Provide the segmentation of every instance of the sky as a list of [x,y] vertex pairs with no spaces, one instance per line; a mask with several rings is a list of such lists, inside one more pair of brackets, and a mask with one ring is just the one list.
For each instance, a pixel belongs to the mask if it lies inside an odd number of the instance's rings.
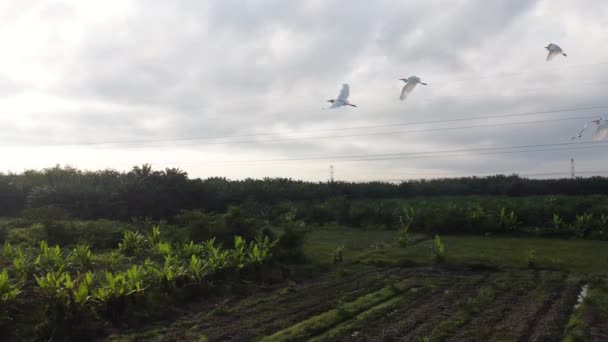
[[[574,158],[579,175],[589,176],[605,170],[607,145],[591,144],[592,126],[578,142],[590,144],[564,145],[585,123],[608,112],[607,85],[608,59],[608,2],[599,0],[465,0],[354,1],[109,0],[3,0],[0,5],[0,172],[14,172],[64,165],[90,170],[103,169],[129,170],[132,166],[150,162],[155,169],[179,167],[193,177],[221,176],[231,179],[281,177],[318,181],[327,181],[332,164],[336,180],[363,181],[512,173],[542,177],[570,176],[570,158]],[[329,109],[327,100],[336,97],[343,82],[350,85],[350,101],[358,106]],[[405,101],[398,100],[404,78],[417,74],[428,86],[418,86]],[[545,61],[547,43],[558,43],[569,56]],[[505,147],[539,145],[527,152]],[[453,121],[481,117],[485,119]]]

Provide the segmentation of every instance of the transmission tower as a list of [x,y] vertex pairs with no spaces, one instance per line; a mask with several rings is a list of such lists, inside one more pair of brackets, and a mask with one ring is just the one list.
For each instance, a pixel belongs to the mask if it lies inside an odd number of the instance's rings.
[[575,159],[571,158],[571,178],[575,179],[575,169],[574,160]]
[[330,165],[330,182],[333,183],[334,181],[334,166],[332,165]]

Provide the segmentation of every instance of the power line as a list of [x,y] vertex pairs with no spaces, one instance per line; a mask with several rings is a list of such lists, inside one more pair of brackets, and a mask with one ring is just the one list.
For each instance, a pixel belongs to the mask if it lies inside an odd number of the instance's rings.
[[[436,179],[441,178],[454,178],[477,177],[483,177],[495,175],[516,175],[524,177],[554,176],[564,175],[564,178],[568,178],[568,171],[560,172],[529,173],[522,173],[514,171],[492,171],[494,172],[487,171],[489,172],[473,173],[475,172],[467,173],[454,173],[438,175],[435,177],[427,177]],[[408,178],[386,178],[382,179],[372,179],[360,180],[366,182],[402,182],[408,180]],[[608,170],[596,170],[592,171],[577,171],[577,173],[582,174],[608,174]],[[423,175],[426,173],[415,173],[415,175]],[[413,175],[412,173],[407,175]]]
[[[574,120],[596,118],[598,115],[586,116],[581,116],[551,119],[517,122],[499,123],[495,124],[475,125],[452,127],[433,128],[427,129],[394,131],[367,133],[361,133],[341,135],[332,135],[284,138],[259,140],[245,140],[214,142],[206,142],[198,146],[217,145],[224,145],[254,143],[265,143],[306,140],[327,139],[336,139],[354,137],[358,137],[401,134],[440,131],[494,127],[520,125],[525,125],[550,122],[554,122]],[[186,139],[172,139],[122,142],[118,143],[105,142],[89,143],[46,144],[45,146],[93,146],[116,145],[122,145],[175,142],[203,140],[207,140],[209,138],[188,138]],[[514,116],[533,115],[531,114],[520,114],[516,115],[508,115],[480,118],[455,119],[442,121],[438,120],[430,121],[424,123],[432,123],[451,122],[505,117]],[[417,123],[402,123],[401,126],[423,124],[421,121]],[[177,146],[183,146],[189,144],[180,144]],[[160,145],[153,145],[154,148]],[[548,111],[543,113],[549,113]]]
[[[581,150],[608,147],[607,142],[560,143],[511,146],[480,148],[451,150],[418,152],[412,152],[388,154],[375,154],[343,156],[318,157],[286,159],[275,159],[215,162],[201,160],[195,161],[156,162],[155,164],[168,165],[185,165],[200,164],[220,166],[241,165],[264,163],[265,165],[288,164],[295,162],[295,164],[308,164],[319,161],[332,161],[333,163],[348,162],[365,162],[416,159],[470,156],[491,155],[521,153],[572,150]],[[581,145],[593,144],[597,146],[581,146]],[[559,147],[557,148],[538,148],[540,147]],[[511,148],[514,151],[503,151]],[[467,152],[480,152],[478,153],[465,153]],[[533,149],[523,149],[525,148],[535,148]]]
[[457,149],[434,151],[410,152],[376,154],[352,155],[346,155],[315,157],[291,158],[269,159],[248,160],[240,161],[220,161],[215,163],[227,164],[238,163],[254,163],[277,162],[305,161],[318,160],[333,160],[359,158],[393,157],[398,156],[404,156],[451,153],[468,152],[491,151],[498,150],[519,149],[562,146],[578,146],[592,144],[606,144],[608,141],[602,141],[598,142],[580,142],[537,144],[507,146],[479,148],[461,149]]

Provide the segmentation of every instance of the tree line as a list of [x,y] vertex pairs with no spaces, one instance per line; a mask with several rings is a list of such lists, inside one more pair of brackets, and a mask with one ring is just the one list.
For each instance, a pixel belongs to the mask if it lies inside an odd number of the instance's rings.
[[21,173],[0,173],[0,216],[17,216],[25,209],[49,206],[60,207],[74,217],[85,219],[103,218],[124,220],[135,217],[172,218],[182,210],[199,209],[215,212],[224,212],[229,206],[251,203],[275,204],[285,202],[308,202],[315,203],[337,197],[352,199],[395,198],[408,198],[422,196],[449,196],[478,195],[485,196],[577,195],[608,194],[608,178],[602,177],[551,179],[528,179],[515,175],[498,175],[483,177],[473,177],[409,180],[397,184],[384,182],[311,182],[282,178],[231,180],[217,177],[204,179],[190,177],[182,170],[174,168],[155,170],[148,164],[133,167],[129,172],[110,170],[87,171],[58,166],[41,170],[28,170]]

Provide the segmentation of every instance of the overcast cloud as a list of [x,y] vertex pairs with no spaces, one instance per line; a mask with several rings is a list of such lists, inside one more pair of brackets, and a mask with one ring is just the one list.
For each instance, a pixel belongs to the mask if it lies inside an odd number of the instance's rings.
[[[110,168],[124,170],[147,161],[156,168],[180,167],[194,177],[225,176],[229,178],[289,177],[310,180],[327,180],[330,164],[335,164],[337,179],[348,180],[413,178],[486,173],[500,171],[527,174],[562,172],[568,176],[570,157],[574,157],[580,171],[605,170],[606,148],[519,153],[417,158],[350,163],[338,158],[292,162],[244,162],[251,161],[419,152],[563,143],[583,125],[585,118],[521,125],[516,122],[600,115],[608,109],[582,110],[512,118],[345,130],[349,127],[451,119],[600,106],[608,105],[605,90],[608,80],[608,1],[535,0],[306,1],[90,0],[4,0],[0,5],[0,149],[3,172],[63,164],[87,169]],[[342,82],[351,84],[351,101],[360,107],[322,110],[338,93]],[[403,77],[418,75],[430,86],[419,86],[404,103],[398,100]],[[544,46],[551,42],[559,44],[569,56],[546,63]],[[499,126],[435,131],[449,127],[503,124]],[[591,129],[581,141],[591,141]],[[245,136],[240,138],[209,139],[228,136]],[[274,133],[268,137],[248,135]]]

